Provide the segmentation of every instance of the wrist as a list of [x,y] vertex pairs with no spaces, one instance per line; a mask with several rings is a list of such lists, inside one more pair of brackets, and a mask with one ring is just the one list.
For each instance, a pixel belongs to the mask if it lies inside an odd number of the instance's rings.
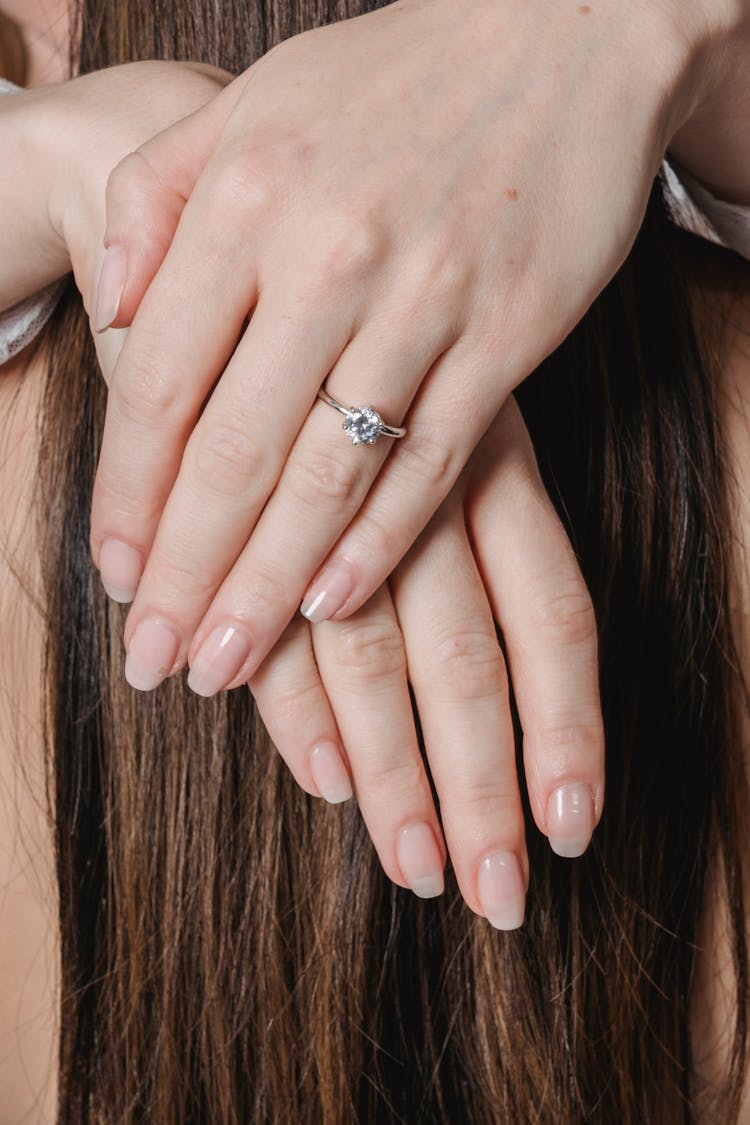
[[0,211],[6,220],[0,229],[0,308],[7,308],[64,275],[70,267],[67,251],[51,220],[49,206],[55,170],[54,157],[45,147],[46,130],[42,124],[46,115],[43,92],[35,90],[9,94],[0,98],[0,150],[4,153],[0,166]]
[[[728,69],[737,55],[738,38],[746,37],[750,20],[750,0],[640,0],[639,9],[643,16],[645,34],[641,30],[633,44],[636,54],[642,52],[642,63],[637,69],[647,68],[662,96],[661,130],[664,150],[672,139],[724,85]],[[625,19],[634,20],[631,7],[625,14]]]
[[677,161],[719,198],[728,202],[750,205],[750,134],[747,129],[750,118],[750,0],[737,0],[733,7],[732,20],[717,31],[702,60],[702,79],[700,97],[669,138],[668,149]]

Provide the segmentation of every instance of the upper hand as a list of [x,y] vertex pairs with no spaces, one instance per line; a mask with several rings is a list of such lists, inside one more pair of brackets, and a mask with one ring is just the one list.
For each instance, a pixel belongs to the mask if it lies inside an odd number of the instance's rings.
[[[392,570],[448,491],[509,392],[560,342],[619,266],[635,237],[659,161],[685,107],[686,39],[663,14],[670,4],[571,6],[552,0],[522,5],[494,0],[399,0],[383,10],[295,37],[275,48],[203,110],[127,158],[108,185],[108,257],[100,284],[99,323],[128,324],[152,275],[112,380],[92,511],[91,552],[113,597],[134,601],[125,628],[129,681],[145,689],[190,662],[192,687],[206,695],[252,676],[301,601],[312,620],[353,613]],[[323,380],[345,404],[372,404],[393,424],[406,419],[407,437],[355,450],[341,433],[339,417],[315,395]]]

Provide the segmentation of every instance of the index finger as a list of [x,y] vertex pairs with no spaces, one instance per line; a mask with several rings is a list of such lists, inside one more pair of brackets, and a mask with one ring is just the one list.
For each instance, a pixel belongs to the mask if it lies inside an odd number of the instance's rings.
[[[102,570],[101,547],[107,538],[125,545],[131,552],[138,576],[155,534],[159,517],[179,469],[183,448],[211,388],[234,349],[246,316],[257,300],[257,279],[252,248],[228,231],[220,210],[225,194],[204,177],[185,208],[173,242],[134,319],[111,379],[99,464],[93,492],[90,543],[94,563]],[[106,565],[101,577],[107,584]]]

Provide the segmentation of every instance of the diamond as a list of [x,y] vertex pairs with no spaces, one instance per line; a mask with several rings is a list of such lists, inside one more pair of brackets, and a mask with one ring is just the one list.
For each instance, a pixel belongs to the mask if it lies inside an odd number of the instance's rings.
[[342,427],[354,445],[363,443],[374,444],[379,436],[382,424],[382,419],[378,412],[367,406],[350,407]]

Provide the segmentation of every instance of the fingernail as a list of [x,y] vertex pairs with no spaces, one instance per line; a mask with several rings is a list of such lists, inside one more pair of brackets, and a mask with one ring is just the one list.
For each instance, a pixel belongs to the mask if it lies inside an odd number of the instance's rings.
[[579,857],[586,849],[592,836],[594,825],[594,804],[592,792],[586,784],[574,782],[562,786],[553,792],[549,799],[547,811],[547,829],[550,846],[557,855],[568,858]]
[[519,862],[515,854],[509,851],[500,851],[487,856],[480,864],[478,876],[478,891],[482,909],[491,925],[500,930],[512,930],[521,926],[524,920],[525,904],[525,894],[524,883]]
[[192,662],[187,680],[188,686],[200,696],[210,696],[220,690],[235,677],[246,660],[250,652],[251,642],[246,632],[237,626],[224,624],[214,629],[200,648]]
[[133,601],[142,574],[143,564],[142,557],[139,551],[116,539],[107,539],[101,545],[99,559],[99,569],[101,580],[108,595],[117,602],[128,603]]
[[301,612],[309,621],[316,623],[329,619],[345,602],[352,592],[354,582],[350,566],[345,563],[338,562],[330,565],[311,586],[306,594],[301,606]]
[[443,864],[435,836],[430,826],[425,823],[416,823],[403,828],[398,834],[396,842],[397,858],[403,875],[415,895],[423,899],[438,897],[444,890]]
[[116,244],[109,247],[105,254],[99,279],[95,323],[96,332],[101,332],[110,326],[117,316],[120,302],[125,283],[127,271],[127,255],[124,248]]
[[330,803],[337,804],[348,800],[354,795],[349,775],[340,752],[334,743],[326,742],[315,747],[310,756],[310,765],[315,783],[324,799]]
[[128,682],[134,688],[145,691],[153,689],[160,684],[169,673],[175,661],[179,645],[179,640],[171,628],[157,618],[146,618],[139,623],[131,639],[127,652],[125,668],[125,675]]

